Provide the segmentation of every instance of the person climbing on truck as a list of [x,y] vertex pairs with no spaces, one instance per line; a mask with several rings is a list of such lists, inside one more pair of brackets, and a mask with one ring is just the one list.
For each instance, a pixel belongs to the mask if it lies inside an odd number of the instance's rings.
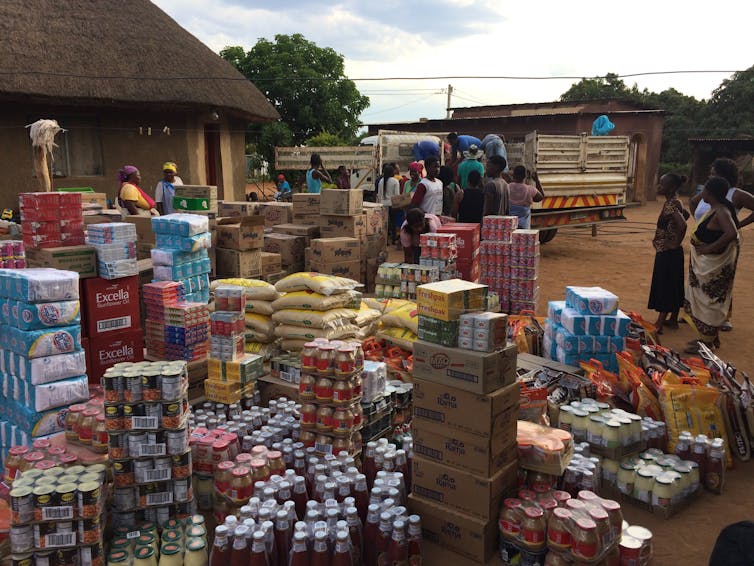
[[524,166],[520,165],[513,168],[512,182],[508,183],[509,189],[509,204],[510,214],[518,217],[518,225],[519,229],[529,229],[531,226],[531,206],[533,202],[541,202],[544,198],[544,192],[536,172],[531,172],[531,178],[535,182],[535,186],[524,183],[527,172]]

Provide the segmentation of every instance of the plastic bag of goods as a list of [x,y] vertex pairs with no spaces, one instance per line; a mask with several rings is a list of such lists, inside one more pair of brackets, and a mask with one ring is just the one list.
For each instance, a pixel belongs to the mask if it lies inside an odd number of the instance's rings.
[[361,283],[350,279],[313,272],[299,272],[286,276],[275,284],[276,290],[280,292],[290,292],[310,290],[326,296],[334,295],[346,292],[360,287]]
[[297,326],[301,326],[309,328],[332,329],[351,324],[357,317],[358,313],[353,310],[340,308],[323,311],[292,309],[285,309],[277,311],[271,317],[272,321],[281,324]]
[[310,341],[319,338],[324,338],[330,340],[352,338],[356,336],[358,329],[355,325],[349,324],[336,328],[324,329],[281,324],[275,327],[274,332],[276,336],[285,340],[301,340]]
[[412,302],[408,302],[399,308],[383,314],[381,321],[384,328],[401,328],[409,330],[414,334],[418,334],[418,313],[416,303]]
[[350,305],[360,297],[360,293],[352,290],[334,295],[325,295],[309,290],[287,292],[272,303],[273,310],[292,309],[312,310],[323,311],[338,308],[344,308]]
[[249,300],[268,301],[274,301],[281,297],[281,293],[276,290],[274,286],[264,281],[255,279],[233,278],[227,278],[225,279],[219,279],[211,283],[210,288],[213,292],[218,285],[234,285],[244,287],[246,291],[247,305]]

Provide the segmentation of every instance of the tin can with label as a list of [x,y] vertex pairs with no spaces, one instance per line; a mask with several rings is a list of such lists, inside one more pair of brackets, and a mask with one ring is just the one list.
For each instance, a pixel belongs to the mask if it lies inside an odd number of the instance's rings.
[[133,463],[133,469],[135,482],[138,484],[145,483],[149,481],[146,475],[147,472],[152,469],[152,460],[134,460]]
[[21,525],[17,526],[12,526],[10,530],[10,534],[11,552],[16,553],[21,553],[32,550],[34,547],[34,540],[33,529],[31,525]]
[[191,458],[191,452],[187,452],[181,455],[176,455],[171,457],[172,473],[172,477],[176,479],[190,478],[192,473]]
[[164,369],[161,375],[161,399],[168,401],[180,399],[182,392],[182,372],[171,369]]
[[142,386],[142,380],[141,376],[135,375],[129,375],[124,378],[124,399],[131,403],[143,401]]
[[173,483],[173,498],[176,503],[184,503],[189,501],[193,498],[192,489],[191,478],[189,477],[182,479],[176,479]]
[[129,457],[128,440],[128,433],[116,432],[109,432],[108,445],[108,454],[111,459],[123,459]]
[[54,552],[54,560],[56,566],[78,566],[78,548],[65,548],[63,549],[59,549]]

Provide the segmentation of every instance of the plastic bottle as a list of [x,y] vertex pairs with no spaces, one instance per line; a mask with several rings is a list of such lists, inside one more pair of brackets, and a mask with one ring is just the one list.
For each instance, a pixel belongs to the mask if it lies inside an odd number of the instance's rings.
[[362,523],[359,518],[357,507],[350,507],[346,509],[345,513],[352,549],[352,553],[354,560],[354,564],[361,564],[362,558],[363,537],[362,528]]
[[405,525],[404,521],[400,520],[396,520],[392,526],[392,533],[389,551],[389,564],[392,566],[407,566],[409,555],[408,543],[406,538]]
[[248,566],[249,558],[249,549],[248,549],[246,537],[248,530],[247,526],[241,525],[236,528],[230,560],[230,566]]
[[307,543],[307,535],[303,532],[297,532],[294,536],[287,566],[310,566],[309,553]]
[[295,503],[296,515],[299,520],[303,520],[306,515],[306,503],[308,499],[305,478],[302,476],[296,476],[294,480],[292,499]]
[[310,566],[330,566],[330,560],[328,544],[328,535],[326,530],[319,530],[315,533],[310,558]]
[[231,553],[231,549],[228,538],[228,529],[226,525],[221,525],[215,528],[215,536],[210,559],[210,566],[228,566]]
[[342,530],[337,532],[336,537],[336,542],[331,563],[331,566],[352,566],[352,559],[348,531]]
[[249,566],[271,566],[268,558],[265,539],[267,534],[262,530],[258,530],[254,532],[252,539],[253,543],[249,556]]
[[274,525],[272,521],[267,520],[261,523],[261,529],[265,534],[265,545],[268,559],[270,566],[273,566],[277,564],[277,547],[275,543],[275,538]]
[[287,511],[282,509],[277,512],[274,533],[275,544],[277,552],[277,561],[278,566],[287,566],[290,549],[291,537],[291,527]]
[[364,564],[367,566],[375,566],[377,563],[377,538],[379,533],[380,505],[373,504],[368,507],[367,519],[364,525],[363,536],[363,550]]
[[711,492],[717,494],[721,494],[723,490],[725,478],[725,466],[726,468],[724,440],[717,437],[710,442],[709,452],[705,464],[704,485]]
[[385,512],[380,514],[379,525],[379,532],[376,540],[377,566],[387,566],[390,564],[389,560],[391,540],[392,522],[392,514]]
[[369,488],[371,488],[375,479],[377,470],[375,463],[375,452],[377,447],[377,443],[372,441],[367,443],[364,456],[363,469]]
[[423,544],[421,526],[421,520],[419,515],[409,515],[408,538],[409,560],[409,566],[419,566],[422,564],[423,548],[422,549]]
[[367,512],[369,503],[369,496],[367,484],[367,479],[365,474],[357,474],[355,480],[353,494],[358,512],[358,514],[362,524],[366,523]]

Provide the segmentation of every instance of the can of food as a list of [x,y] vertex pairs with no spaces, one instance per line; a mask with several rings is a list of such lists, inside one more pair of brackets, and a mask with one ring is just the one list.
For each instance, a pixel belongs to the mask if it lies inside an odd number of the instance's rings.
[[11,566],[34,566],[38,563],[35,561],[35,556],[30,553],[23,552],[17,553],[13,552],[15,553],[11,556],[10,563]]
[[139,457],[140,453],[141,445],[146,444],[147,442],[147,436],[145,432],[139,431],[135,431],[128,433],[128,453],[134,457]]
[[162,403],[160,411],[162,418],[162,427],[166,429],[173,429],[173,430],[181,428],[182,414],[182,406],[179,400],[178,402],[168,402]]
[[114,487],[113,493],[114,507],[117,509],[128,510],[136,507],[135,487]]
[[[128,527],[135,524],[137,521],[136,512],[132,511],[123,512],[119,512],[115,511],[112,514],[113,527]],[[134,505],[131,507],[135,507],[135,503]]]
[[67,483],[63,484],[59,484],[55,489],[53,500],[54,509],[50,509],[47,513],[43,513],[44,520],[61,519],[73,519],[77,510],[77,485],[74,483]]
[[179,370],[167,368],[162,371],[161,378],[161,398],[164,400],[176,400],[180,398],[182,393],[182,372]]
[[171,514],[171,508],[166,506],[158,507],[158,508],[154,509],[154,516],[155,514],[154,522],[160,524],[164,522],[170,518]]
[[57,566],[55,552],[53,551],[44,551],[40,552],[34,552],[34,566]]
[[78,566],[78,548],[62,548],[55,551],[54,554],[55,566]]
[[154,469],[171,469],[172,465],[171,457],[162,457],[158,458],[153,458],[153,465]]
[[99,478],[99,483],[104,484],[106,481],[107,467],[103,464],[92,464],[87,467],[85,473],[97,474]]
[[105,407],[105,426],[108,431],[116,431],[125,429],[124,414],[127,405],[109,405]]
[[112,375],[106,375],[101,378],[101,382],[104,392],[104,398],[106,402],[122,402],[124,399],[124,379],[122,375],[113,373]]
[[43,510],[52,506],[54,498],[54,488],[49,485],[42,485],[34,488],[33,492],[34,504],[34,517],[37,522],[43,520]]
[[84,546],[79,549],[79,563],[81,566],[85,565],[96,566],[104,566],[104,549],[102,543],[96,543],[88,546]]
[[31,487],[16,487],[10,491],[12,519],[13,524],[21,524],[30,522],[34,520],[35,516],[34,507],[35,509],[35,501]]
[[97,481],[81,482],[77,487],[77,491],[78,495],[77,500],[79,516],[83,518],[89,518],[98,517],[101,511],[100,504],[101,486]]
[[157,401],[161,399],[161,390],[160,383],[161,371],[150,369],[142,373],[142,387],[143,399],[146,401]]
[[125,461],[118,461],[113,463],[112,469],[114,486],[118,487],[125,487],[134,486],[135,480],[132,460],[127,460]]
[[181,455],[176,455],[171,457],[172,477],[176,479],[181,479],[190,477],[192,473],[191,458],[191,452],[187,452]]
[[142,387],[142,376],[130,374],[124,378],[124,400],[131,403],[135,402],[139,402],[143,400]]
[[149,417],[155,417],[159,420],[162,415],[162,404],[160,403],[149,402],[143,404],[144,410],[144,416]]
[[59,522],[54,522],[38,523],[34,525],[34,543],[35,547],[41,549],[48,548],[72,546],[76,544],[76,534],[73,521],[63,521]]
[[94,544],[102,538],[101,526],[99,516],[95,516],[95,517],[83,519],[78,522],[78,542],[85,545]]
[[152,460],[134,460],[133,465],[134,479],[137,484],[145,483],[149,481],[147,478],[147,472],[152,469]]
[[20,525],[16,526],[12,526],[10,530],[10,535],[11,553],[21,553],[32,550],[34,547],[34,540],[33,529],[31,525]]
[[167,447],[167,453],[170,455],[180,455],[184,453],[188,450],[188,432],[187,428],[183,427],[175,430],[166,431],[165,435]]
[[108,454],[111,459],[123,459],[129,457],[129,433],[117,432],[109,432],[108,449]]

